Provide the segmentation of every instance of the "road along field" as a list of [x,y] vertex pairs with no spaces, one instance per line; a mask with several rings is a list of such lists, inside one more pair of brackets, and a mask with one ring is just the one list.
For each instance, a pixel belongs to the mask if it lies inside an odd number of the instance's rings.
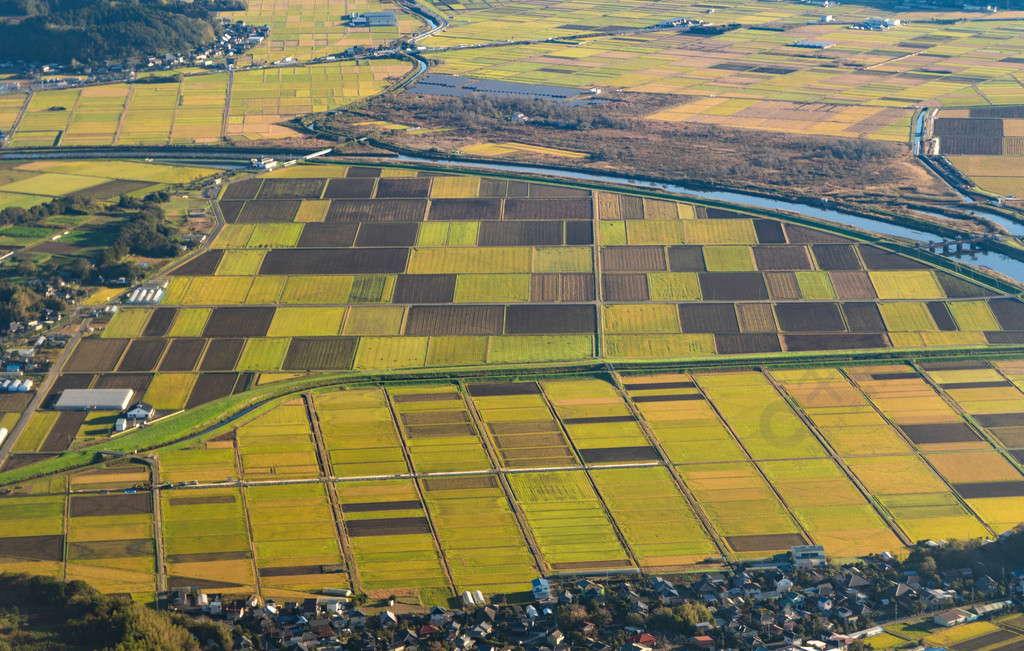
[[902,548],[922,539],[987,536],[1016,524],[1024,499],[1019,423],[1024,407],[1024,367],[1015,362],[945,362],[752,371],[573,376],[535,381],[436,380],[383,388],[329,389],[284,398],[216,434],[157,454],[162,479],[173,484],[196,481],[200,486],[159,492],[162,520],[154,523],[150,493],[90,495],[74,492],[148,484],[147,467],[129,463],[28,484],[0,500],[7,528],[0,527],[0,567],[95,578],[106,592],[153,593],[155,555],[160,548],[168,585],[296,599],[329,588],[351,587],[377,593],[417,595],[428,604],[468,589],[500,594],[521,592],[535,576],[625,570],[686,571],[709,558],[761,558],[803,543],[821,544],[837,559]]

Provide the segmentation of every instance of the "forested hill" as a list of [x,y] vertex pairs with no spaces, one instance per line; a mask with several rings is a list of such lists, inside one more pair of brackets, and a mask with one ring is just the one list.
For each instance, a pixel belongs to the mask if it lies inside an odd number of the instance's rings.
[[69,63],[74,60],[83,63],[96,63],[111,59],[162,54],[169,52],[187,52],[220,36],[220,28],[214,19],[213,11],[238,8],[238,3],[203,0],[194,2],[146,0],[136,1],[84,0],[0,0],[0,60],[16,60]]

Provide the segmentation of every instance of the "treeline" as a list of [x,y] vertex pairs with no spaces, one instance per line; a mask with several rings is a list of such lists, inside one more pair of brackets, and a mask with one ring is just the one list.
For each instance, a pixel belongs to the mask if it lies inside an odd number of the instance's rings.
[[240,2],[199,0],[195,2],[149,0],[104,2],[100,0],[0,0],[0,16],[29,16],[21,21],[0,24],[0,59],[54,62],[100,63],[105,60],[154,55],[169,52],[188,52],[219,37],[223,32],[218,22],[214,20],[214,11],[244,9],[244,4]]
[[180,251],[180,231],[166,222],[166,215],[160,204],[167,201],[169,197],[164,191],[147,195],[143,200],[122,196],[117,205],[124,220],[114,241],[100,252],[96,265],[98,274],[105,278],[125,277],[133,279],[141,276],[143,271],[127,257],[131,255],[153,258],[175,257]]
[[55,296],[44,297],[20,283],[14,283],[0,278],[0,329],[5,329],[9,323],[33,320],[40,316],[44,309],[49,309],[64,313],[68,307],[65,301]]
[[49,577],[0,573],[0,651],[76,651],[90,649],[116,649],[120,651],[178,650],[197,651],[205,646],[216,649],[232,649],[231,633],[222,624],[152,610],[123,598],[102,595],[83,581],[63,582]]
[[90,199],[76,195],[54,198],[49,202],[26,209],[18,207],[10,207],[0,210],[0,225],[23,224],[34,224],[54,215],[64,215],[85,214],[93,204]]
[[573,130],[587,130],[595,128],[623,129],[629,126],[626,119],[602,105],[600,110],[595,110],[596,106],[574,106],[569,103],[527,98],[509,98],[474,93],[465,96],[449,97],[418,96],[411,94],[380,96],[369,101],[366,107],[371,111],[399,111],[406,114],[410,113],[418,119],[444,119],[449,125],[471,129],[493,127],[495,122],[512,121],[518,112],[527,117],[531,125]]

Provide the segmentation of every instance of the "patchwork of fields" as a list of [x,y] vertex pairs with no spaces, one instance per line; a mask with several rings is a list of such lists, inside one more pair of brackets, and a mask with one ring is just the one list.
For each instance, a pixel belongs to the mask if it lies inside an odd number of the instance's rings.
[[180,82],[141,84],[115,84],[66,90],[34,92],[30,101],[25,95],[5,96],[0,108],[0,121],[8,110],[16,115],[26,101],[30,102],[23,117],[10,137],[10,147],[208,144],[228,139],[241,140],[292,136],[295,132],[277,124],[302,114],[326,111],[379,92],[412,69],[408,63],[383,59],[202,74],[184,77]]
[[[201,482],[196,488],[160,491],[158,523],[149,491],[122,495],[117,489],[149,482],[149,469],[131,464],[25,486],[0,501],[0,567],[91,579],[107,592],[151,593],[156,589],[158,552],[167,583],[293,599],[330,587],[356,587],[377,594],[422,594],[427,601],[469,589],[490,593],[523,591],[536,575],[637,568],[654,572],[686,569],[707,558],[760,558],[805,542],[821,544],[838,559],[889,550],[928,538],[992,536],[1015,525],[1024,506],[1024,365],[1017,362],[946,363],[588,377],[512,382],[448,381],[396,387],[323,390],[291,398],[189,447],[157,453],[162,482]],[[113,489],[113,495],[75,494],[88,489]]]
[[167,294],[159,308],[122,308],[100,337],[83,340],[64,367],[60,386],[131,386],[160,410],[187,408],[248,387],[254,373],[367,370],[584,360],[602,356],[613,359],[692,358],[716,355],[1024,344],[1024,304],[966,279],[867,243],[807,227],[717,208],[572,187],[471,176],[444,176],[396,168],[295,168],[228,185],[219,202],[227,223],[209,250],[173,269]]
[[[770,130],[790,133],[869,137],[906,143],[914,105],[967,106],[1018,104],[1024,101],[1024,92],[1015,78],[1024,60],[1016,12],[1002,20],[973,20],[972,14],[898,13],[905,25],[889,31],[852,30],[848,27],[878,14],[878,8],[860,5],[832,6],[827,10],[795,3],[775,3],[770,6],[748,0],[731,0],[715,4],[713,16],[696,15],[693,7],[684,3],[591,3],[582,8],[576,3],[516,2],[514,13],[504,6],[481,6],[444,12],[455,15],[449,28],[425,41],[430,45],[449,47],[511,38],[515,40],[555,38],[559,41],[483,49],[458,49],[445,52],[439,72],[489,79],[585,88],[589,87],[688,96],[680,105],[651,115],[652,119]],[[673,29],[650,32],[636,31],[675,17],[701,18],[717,25],[739,24],[741,28],[718,35],[702,35]],[[797,41],[827,42],[828,50],[794,47]],[[957,24],[934,24],[935,17],[969,19]],[[825,13],[834,16],[833,24],[819,21]]]

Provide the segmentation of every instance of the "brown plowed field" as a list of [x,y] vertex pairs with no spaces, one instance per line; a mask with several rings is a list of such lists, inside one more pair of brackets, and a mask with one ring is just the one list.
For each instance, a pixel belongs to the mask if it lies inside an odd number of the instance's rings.
[[256,197],[262,183],[264,179],[254,178],[230,183],[225,189],[221,197],[222,201],[235,201],[253,199]]
[[203,334],[204,337],[262,337],[266,335],[275,314],[275,307],[223,307],[214,309],[205,326]]
[[957,331],[958,329],[945,303],[939,302],[930,302],[926,305],[937,327],[941,331]]
[[234,223],[285,223],[293,221],[302,202],[294,200],[260,201],[247,201]]
[[321,247],[336,248],[351,247],[354,243],[359,223],[314,223],[305,224],[297,244],[298,247],[305,247],[314,248]]
[[245,344],[245,339],[213,339],[209,344],[200,366],[200,370],[207,371],[233,370]]
[[561,274],[561,300],[566,302],[583,301],[592,301],[596,299],[594,277],[589,274]]
[[602,295],[604,301],[643,302],[649,300],[649,288],[646,274],[602,274]]
[[979,440],[978,434],[965,423],[936,423],[932,424],[901,425],[900,429],[916,444],[948,443],[961,442],[975,442]]
[[397,278],[392,303],[451,303],[454,298],[456,279],[456,274],[425,274],[423,275],[401,275]]
[[880,332],[885,331],[885,327],[884,322],[875,303],[843,303],[842,307],[848,326],[850,332]]
[[670,271],[677,272],[702,272],[706,270],[702,247],[695,245],[680,245],[668,247],[668,258]]
[[82,425],[87,415],[87,412],[64,412],[59,416],[39,449],[40,452],[62,452],[66,450]]
[[211,250],[203,253],[191,260],[169,272],[168,275],[175,276],[209,276],[214,274],[224,254],[224,250]]
[[854,246],[846,244],[819,244],[812,246],[812,251],[820,269],[828,271],[837,271],[858,270],[862,268]]
[[320,275],[402,273],[405,269],[408,256],[408,248],[382,248],[371,250],[345,249],[275,249],[267,252],[261,265],[259,275]]
[[765,219],[755,219],[753,223],[757,239],[760,244],[785,244],[787,241],[781,223],[775,220]]
[[1004,330],[1024,330],[1024,304],[1014,299],[1002,299],[998,300],[992,300],[988,302],[990,308]]
[[499,306],[463,306],[414,306],[409,309],[405,331],[405,335],[496,335],[502,332],[503,307]]
[[591,245],[594,243],[592,222],[586,221],[567,221],[565,224],[566,231],[565,240],[565,245]]
[[506,310],[505,334],[594,334],[596,326],[595,308],[591,305],[509,305]]
[[781,303],[774,306],[780,329],[784,332],[844,332],[846,328],[837,303]]
[[324,199],[368,199],[373,195],[375,179],[346,179],[331,179],[328,184],[325,192],[323,196]]
[[159,371],[193,371],[206,347],[207,340],[200,338],[173,339],[160,366]]
[[258,199],[262,200],[269,199],[279,200],[284,199],[319,199],[324,189],[325,179],[265,179],[258,195]]
[[164,336],[171,325],[177,313],[177,309],[173,308],[157,308],[150,317],[142,333],[142,337],[160,337]]
[[118,368],[118,372],[129,372],[150,371],[155,369],[167,344],[167,339],[136,339],[131,341]]
[[428,534],[432,532],[426,517],[407,517],[405,518],[388,518],[364,520],[347,520],[346,525],[350,537],[387,536],[418,534]]
[[190,409],[202,404],[224,397],[231,394],[238,376],[233,373],[205,373],[199,375],[186,404],[185,408]]
[[405,247],[412,246],[416,243],[419,225],[415,222],[395,223],[365,223],[360,225],[355,243],[355,247],[377,247],[398,246]]
[[666,269],[666,264],[664,247],[656,246],[614,246],[602,248],[601,253],[601,263],[603,272],[632,271],[662,271]]
[[114,370],[128,343],[126,339],[102,339],[93,337],[81,340],[75,348],[71,356],[62,370],[69,372],[101,372]]
[[592,203],[589,198],[573,199],[507,199],[505,202],[503,219],[507,221],[512,220],[591,220],[593,216],[592,209]]
[[346,175],[347,178],[376,178],[381,176],[381,168],[371,167],[365,167],[355,166],[348,169]]
[[829,271],[829,277],[838,298],[846,300],[861,300],[878,298],[867,271]]
[[726,541],[733,550],[739,553],[784,550],[794,546],[807,544],[800,534],[793,534],[777,534],[734,536],[726,536]]
[[717,304],[687,303],[678,306],[682,330],[686,333],[713,333],[717,332],[738,333],[739,327],[735,310],[732,304]]
[[788,351],[797,352],[824,350],[837,350],[883,348],[890,348],[890,342],[884,334],[862,333],[864,334],[788,334],[783,337]]
[[769,332],[777,332],[777,327],[774,314],[769,304],[761,303],[752,303],[744,304],[740,303],[736,305],[737,320],[739,325],[740,331],[746,333]]
[[719,354],[747,354],[777,352],[782,351],[778,335],[770,333],[760,333],[740,334],[718,333],[715,337],[716,348]]
[[64,537],[60,535],[44,535],[42,536],[29,536],[0,538],[0,556],[47,561],[60,561],[64,559],[63,553],[64,547]]
[[152,513],[152,500],[149,492],[140,492],[130,494],[96,495],[71,495],[70,500],[69,516],[73,518],[80,517],[126,515],[145,514]]
[[512,382],[508,383],[481,383],[468,385],[468,390],[471,396],[476,397],[511,396],[514,395],[539,395],[541,392],[537,384],[533,382]]
[[236,223],[239,215],[245,203],[241,201],[222,201],[218,203],[226,224],[227,223]]
[[321,338],[292,338],[283,366],[283,370],[343,370],[352,368],[356,347],[356,339],[348,337],[323,337]]
[[747,300],[763,300],[768,299],[768,292],[762,274],[755,272],[705,273],[699,273],[701,293],[704,300],[722,300],[726,301]]
[[552,274],[533,274],[531,277],[530,302],[558,302],[560,295],[560,289],[561,281],[558,274],[550,273]]
[[764,274],[764,280],[769,294],[772,300],[800,300],[802,296],[795,274],[792,272],[770,272]]
[[634,447],[600,448],[580,449],[580,456],[585,463],[611,463],[620,462],[625,463],[634,462],[657,461],[660,457],[654,448],[647,446],[636,446]]
[[775,245],[771,246],[756,246],[752,248],[757,268],[762,271],[787,270],[809,270],[813,268],[805,247],[800,245]]
[[540,221],[536,222],[481,222],[478,243],[481,246],[526,246],[559,245],[563,244],[563,221]]
[[435,199],[431,201],[428,221],[491,221],[501,219],[502,211],[502,201],[498,199],[470,199]]
[[131,389],[135,392],[133,401],[142,397],[152,380],[154,374],[146,373],[118,373],[100,375],[96,380],[94,388],[101,389]]
[[864,263],[865,268],[871,270],[902,270],[929,269],[926,265],[898,254],[892,253],[870,245],[859,244],[858,249],[861,257]]
[[431,181],[427,178],[383,178],[378,181],[376,197],[381,198],[424,198],[429,196]]
[[382,199],[378,200],[332,200],[324,222],[382,222],[397,221],[402,222],[423,221],[426,215],[427,201],[420,199]]

